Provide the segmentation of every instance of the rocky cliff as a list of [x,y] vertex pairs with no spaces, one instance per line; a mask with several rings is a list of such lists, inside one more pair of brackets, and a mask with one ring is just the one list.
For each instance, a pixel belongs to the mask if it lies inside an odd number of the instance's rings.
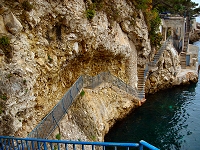
[[[20,1],[12,0],[9,1],[3,0],[0,6],[0,29],[2,40],[9,38],[10,44],[1,46],[0,65],[1,122],[1,135],[7,135],[26,136],[36,125],[54,106],[68,89],[81,74],[95,75],[103,71],[109,71],[134,87],[137,87],[137,62],[145,64],[145,59],[151,51],[148,35],[148,30],[142,12],[136,9],[134,5],[130,2],[125,0],[109,1],[97,1],[69,0],[48,1],[42,0]],[[92,19],[88,17],[88,12],[95,3],[96,7]]]
[[197,22],[195,28],[195,29],[190,35],[190,43],[193,43],[200,40],[200,23]]

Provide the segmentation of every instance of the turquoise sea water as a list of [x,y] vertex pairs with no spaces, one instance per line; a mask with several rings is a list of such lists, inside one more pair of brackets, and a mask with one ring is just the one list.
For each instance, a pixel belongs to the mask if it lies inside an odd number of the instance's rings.
[[[131,113],[128,117],[123,120],[118,122],[110,131],[105,137],[105,141],[120,142],[139,142],[140,140],[144,140],[163,150],[200,150],[200,80],[198,83],[186,86],[181,86],[166,90],[161,91],[153,95],[146,96],[147,101],[142,106]],[[193,44],[200,46],[200,41]]]

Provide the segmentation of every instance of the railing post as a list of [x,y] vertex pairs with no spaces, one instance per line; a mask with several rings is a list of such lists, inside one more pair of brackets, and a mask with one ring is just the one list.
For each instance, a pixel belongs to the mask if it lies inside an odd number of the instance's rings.
[[92,90],[94,87],[94,82],[93,84],[94,77],[92,77]]
[[77,94],[79,91],[78,86],[77,85],[79,81],[77,81],[76,84]]
[[99,80],[100,76],[99,78],[100,74],[98,74],[98,84],[96,85],[99,85],[100,81]]
[[45,141],[44,144],[44,150],[48,150],[46,143]]
[[117,85],[120,90],[120,86],[119,81],[120,83],[119,78],[117,78]]
[[67,113],[67,110],[66,109],[63,101],[65,100],[63,98],[62,101],[62,106],[65,113]]
[[139,150],[143,150],[143,146],[140,142],[139,145]]
[[73,95],[72,97],[71,88],[70,90],[70,94],[71,104],[73,101]]

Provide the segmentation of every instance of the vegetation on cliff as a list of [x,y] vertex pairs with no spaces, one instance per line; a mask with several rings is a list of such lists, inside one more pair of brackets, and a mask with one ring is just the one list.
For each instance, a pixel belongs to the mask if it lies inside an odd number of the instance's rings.
[[144,14],[149,31],[149,37],[151,41],[151,45],[156,47],[159,46],[160,46],[160,41],[162,40],[162,36],[161,35],[158,31],[159,31],[159,27],[161,22],[159,15],[160,13],[169,12],[174,14],[178,14],[182,16],[186,15],[192,17],[190,16],[195,16],[200,14],[200,5],[198,8],[198,3],[193,2],[190,0],[170,0],[166,1],[162,0],[137,0],[133,1],[136,7],[137,8],[142,10]]
[[151,45],[156,47],[160,46],[160,41],[162,40],[162,36],[159,31],[159,27],[161,23],[161,20],[159,16],[159,10],[158,12],[157,8],[152,8],[152,0],[136,0],[134,3],[137,9],[141,9],[143,11],[145,18],[145,20],[147,24],[149,33],[149,37],[151,41]]
[[200,14],[200,6],[198,7],[197,8],[198,4],[199,3],[192,2],[192,0],[167,0],[169,1],[161,0],[153,0],[152,3],[152,7],[158,9],[160,13],[161,12],[169,12],[174,14],[178,14],[182,16],[185,15],[191,15],[191,16]]

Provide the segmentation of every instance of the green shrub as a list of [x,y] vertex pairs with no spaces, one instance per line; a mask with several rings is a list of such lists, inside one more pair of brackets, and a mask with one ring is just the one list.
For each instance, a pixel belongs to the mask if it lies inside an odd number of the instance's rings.
[[58,148],[58,146],[54,146],[54,150],[57,150]]
[[0,49],[2,49],[6,57],[6,61],[9,63],[12,57],[13,57],[12,52],[12,48],[10,44],[10,39],[6,36],[2,36],[0,39]]
[[88,20],[92,20],[95,14],[95,10],[91,9],[87,9],[86,12],[86,16]]
[[149,33],[152,46],[153,45],[157,47],[160,46],[160,43],[162,39],[162,36],[160,32],[159,31],[159,27],[161,23],[161,20],[159,16],[159,12],[155,9],[151,10],[151,17],[149,17],[150,19],[150,27],[149,31],[150,29]]
[[0,108],[0,114],[4,113],[3,112],[1,105]]
[[3,100],[7,100],[8,99],[6,94],[0,94],[0,98]]
[[23,82],[24,86],[27,82],[26,79],[24,79]]
[[56,139],[61,140],[61,134],[59,132],[56,136]]
[[50,64],[51,62],[52,64],[53,60],[50,56],[51,55],[48,55],[48,60]]
[[33,7],[32,3],[31,5],[29,1],[24,1],[22,4],[23,9],[30,12],[33,8]]
[[150,34],[150,36],[151,44],[157,47],[160,47],[161,46],[162,36],[162,35],[159,31],[158,33]]
[[6,77],[6,78],[10,79],[13,75],[14,74],[9,73]]
[[4,46],[11,44],[10,43],[10,41],[8,37],[6,36],[2,36],[0,39],[0,44]]
[[90,137],[92,141],[96,141],[96,137],[97,136],[93,135]]
[[103,6],[103,0],[92,0],[92,6],[91,4],[89,8],[91,8],[95,10],[102,10]]
[[81,98],[82,97],[85,95],[85,91],[83,89],[80,94]]

